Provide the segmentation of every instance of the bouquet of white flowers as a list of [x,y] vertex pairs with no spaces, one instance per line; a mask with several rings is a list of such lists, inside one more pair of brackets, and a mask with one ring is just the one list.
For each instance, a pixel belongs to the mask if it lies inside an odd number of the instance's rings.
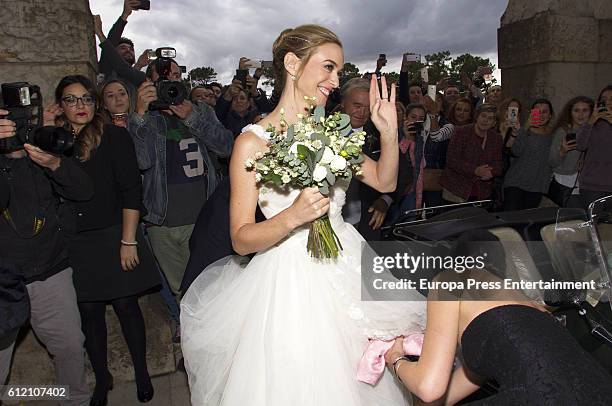
[[[283,110],[281,113],[280,132],[270,125],[266,130],[270,133],[269,150],[264,153],[258,153],[244,163],[248,170],[255,170],[256,182],[277,187],[289,186],[298,188],[317,187],[323,195],[328,195],[331,188],[339,178],[350,180],[353,175],[360,175],[360,165],[363,161],[362,149],[365,139],[365,131],[353,132],[350,125],[350,119],[348,115],[337,112],[325,117],[324,106],[311,106],[307,115],[298,114],[299,122],[287,126]],[[342,247],[338,238],[332,227],[327,214],[311,223],[307,246],[308,251],[313,258],[336,258]],[[306,99],[315,102],[314,98]]]

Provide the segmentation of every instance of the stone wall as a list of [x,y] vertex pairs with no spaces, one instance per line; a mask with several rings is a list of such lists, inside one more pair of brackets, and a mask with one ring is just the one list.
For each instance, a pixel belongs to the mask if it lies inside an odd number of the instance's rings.
[[93,20],[88,0],[0,0],[0,82],[28,81],[41,87],[45,104],[53,98],[53,90],[61,77],[70,74],[82,74],[94,79],[97,66],[96,48],[93,30]]
[[565,102],[577,95],[584,95],[595,98],[602,87],[612,82],[612,2],[601,0],[587,0],[579,2],[564,0],[545,0],[534,2],[527,0],[509,0],[508,6],[501,20],[501,25],[498,31],[498,50],[502,81],[506,96],[518,97],[524,105],[529,105],[536,97],[547,97],[552,101],[556,111],[560,110]]

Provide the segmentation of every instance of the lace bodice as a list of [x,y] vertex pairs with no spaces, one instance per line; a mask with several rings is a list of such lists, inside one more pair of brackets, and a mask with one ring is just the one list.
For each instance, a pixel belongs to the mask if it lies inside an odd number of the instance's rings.
[[[260,188],[258,203],[262,212],[266,218],[272,217],[291,206],[300,193],[299,189],[289,187],[279,188],[263,185]],[[332,223],[343,222],[342,215],[342,208],[345,203],[348,184],[347,180],[338,180],[334,186],[330,190],[330,208],[328,214]],[[264,130],[260,125],[253,124],[245,127],[242,132],[250,131],[254,133],[265,140],[269,140],[269,133]]]

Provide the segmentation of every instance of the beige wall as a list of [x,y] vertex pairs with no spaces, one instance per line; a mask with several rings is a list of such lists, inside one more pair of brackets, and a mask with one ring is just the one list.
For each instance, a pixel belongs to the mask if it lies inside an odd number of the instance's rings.
[[41,87],[45,104],[52,100],[53,90],[60,78],[69,74],[83,74],[94,80],[97,66],[96,48],[93,31],[93,21],[88,0],[0,0],[0,82],[28,81]]

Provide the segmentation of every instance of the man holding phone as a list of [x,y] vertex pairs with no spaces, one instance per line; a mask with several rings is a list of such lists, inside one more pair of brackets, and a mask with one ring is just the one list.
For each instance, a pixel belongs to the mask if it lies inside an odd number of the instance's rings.
[[124,7],[121,15],[108,33],[108,37],[104,36],[100,16],[94,16],[94,24],[95,32],[99,39],[102,51],[99,63],[99,72],[104,75],[104,81],[116,79],[123,79],[137,88],[144,79],[144,73],[140,72],[150,61],[150,50],[145,50],[136,61],[135,57],[134,44],[129,38],[122,37],[128,18],[134,10],[139,10],[143,9],[142,0],[124,0]]
[[[254,117],[259,113],[267,113],[272,111],[272,107],[264,91],[257,88],[258,82],[263,72],[261,68],[256,68],[252,77],[249,73],[249,66],[263,65],[263,61],[257,62],[242,56],[239,61],[238,68],[231,84],[217,101],[215,109],[218,118],[223,124],[227,128],[233,133],[235,137],[239,135],[247,124],[251,124]],[[256,110],[251,109],[251,97],[255,104]]]

